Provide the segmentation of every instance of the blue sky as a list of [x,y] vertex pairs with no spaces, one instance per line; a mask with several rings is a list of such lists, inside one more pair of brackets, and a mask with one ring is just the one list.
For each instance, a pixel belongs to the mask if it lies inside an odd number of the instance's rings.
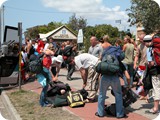
[[[127,22],[128,18],[127,14],[125,10],[130,7],[130,0],[9,0],[4,3],[5,8],[4,13],[4,17],[5,25],[14,26],[16,27],[18,24],[18,22],[22,22],[23,30],[23,32],[28,28],[39,25],[42,25],[47,24],[52,21],[67,23],[69,19],[69,17],[73,15],[75,12],[77,17],[81,16],[88,20],[87,21],[88,25],[105,24],[110,24],[114,26],[120,27],[120,29],[126,30],[129,28]],[[120,20],[118,19],[122,20],[121,26],[117,23],[115,23],[115,20]]]

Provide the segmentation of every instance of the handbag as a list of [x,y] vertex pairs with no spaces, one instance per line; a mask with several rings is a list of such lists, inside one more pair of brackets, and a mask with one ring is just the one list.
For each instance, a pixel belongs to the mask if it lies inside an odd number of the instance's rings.
[[75,92],[77,91],[73,92],[69,91],[67,98],[69,105],[71,108],[80,107],[84,107],[85,103],[83,99],[83,97],[79,91]]

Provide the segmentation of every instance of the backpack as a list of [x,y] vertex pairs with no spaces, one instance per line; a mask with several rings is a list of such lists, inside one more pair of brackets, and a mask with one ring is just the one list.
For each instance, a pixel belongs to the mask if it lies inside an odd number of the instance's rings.
[[112,55],[116,56],[116,58],[120,61],[122,61],[125,57],[125,55],[123,51],[122,51],[120,46],[109,46],[108,48],[104,49],[103,53],[102,54],[102,58],[106,55]]
[[67,56],[71,56],[72,52],[72,46],[66,46],[63,51],[63,55],[69,57]]
[[103,74],[112,75],[119,72],[120,68],[119,61],[122,61],[124,58],[124,53],[121,49],[120,47],[112,46],[111,46],[107,48],[103,51],[102,56],[102,61],[99,63],[98,64],[96,67],[96,72]]
[[155,37],[157,38],[153,38],[152,43],[153,41],[152,51],[153,49],[153,54],[155,61],[158,67],[159,65],[160,67],[160,37]]
[[67,95],[67,93],[66,93],[62,95],[57,94],[54,98],[52,103],[53,105],[53,107],[57,107],[68,106]]
[[38,74],[42,72],[43,70],[43,66],[42,62],[43,58],[42,58],[44,54],[37,56],[36,58],[28,63],[28,68],[30,72],[34,74]]
[[47,91],[47,97],[51,97],[57,95],[57,94],[61,95],[60,90],[64,89],[66,92],[70,91],[71,89],[69,85],[69,84],[66,83],[66,84],[60,81],[53,81],[49,83],[50,85],[50,87]]
[[[64,83],[60,81],[53,81],[48,84],[50,84],[50,88],[47,90],[47,94],[46,94],[45,98],[49,103],[53,105],[53,107],[58,107],[67,106],[68,104],[67,95],[68,97],[68,91],[72,90],[71,89],[69,85]],[[62,95],[60,91],[62,90],[63,88],[66,92],[63,94]]]
[[61,49],[58,45],[56,48],[56,50],[54,56],[55,56],[58,57],[56,56],[63,54],[61,53]]
[[106,74],[107,75],[111,75],[116,73],[119,72],[120,67],[119,66],[119,62],[115,56],[110,55],[106,55],[106,59],[103,61],[99,62],[97,66],[96,67],[96,72],[97,72],[103,75]]
[[68,102],[70,107],[72,108],[79,107],[84,107],[85,103],[83,99],[83,96],[79,93],[81,92],[76,91],[78,92],[72,92],[70,91],[67,97]]

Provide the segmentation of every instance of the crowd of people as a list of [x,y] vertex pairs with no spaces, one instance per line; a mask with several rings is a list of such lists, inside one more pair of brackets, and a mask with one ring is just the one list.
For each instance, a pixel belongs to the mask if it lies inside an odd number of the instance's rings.
[[[96,96],[99,89],[98,98],[98,104],[97,111],[95,114],[96,116],[101,117],[106,116],[104,111],[107,88],[108,89],[110,85],[115,95],[116,111],[116,118],[122,118],[126,116],[123,105],[122,92],[121,84],[120,79],[124,79],[124,86],[128,88],[133,88],[134,86],[133,81],[134,83],[134,72],[138,69],[145,68],[147,64],[149,67],[156,66],[153,56],[151,55],[152,51],[151,49],[152,41],[153,37],[152,37],[143,32],[138,36],[140,44],[136,44],[130,33],[126,35],[123,40],[117,39],[114,45],[121,48],[125,56],[123,60],[119,60],[119,64],[121,71],[116,74],[101,74],[96,72],[95,68],[99,63],[105,59],[104,51],[108,49],[109,47],[113,46],[109,43],[109,39],[110,39],[108,35],[103,36],[103,38],[99,40],[96,36],[91,36],[90,41],[91,45],[87,53],[78,54],[77,48],[77,44],[71,41],[62,42],[57,44],[52,38],[46,39],[41,39],[37,34],[37,38],[31,41],[26,37],[25,44],[22,48],[22,69],[25,62],[33,59],[35,55],[38,55],[44,53],[43,60],[43,70],[47,73],[48,77],[47,76],[48,81],[58,81],[58,75],[60,72],[60,70],[64,65],[67,69],[67,74],[66,79],[70,81],[72,78],[72,74],[74,73],[75,69],[79,70],[83,81],[83,88],[88,92],[88,96],[86,102],[93,102],[96,100]],[[151,76],[154,94],[154,105],[152,109],[145,112],[154,114],[159,112],[159,107],[158,109],[160,97],[160,74],[157,70],[157,74]],[[45,95],[47,91],[48,87],[48,83],[44,84],[46,85],[42,85],[43,88],[40,96],[40,106],[46,106],[49,104],[45,100]],[[142,89],[138,94],[140,97],[140,99],[144,99],[148,100],[148,96],[146,92]],[[27,82],[28,77],[26,77],[26,72],[24,69],[22,72],[22,79]],[[40,79],[42,77],[39,75],[37,75],[37,79]]]

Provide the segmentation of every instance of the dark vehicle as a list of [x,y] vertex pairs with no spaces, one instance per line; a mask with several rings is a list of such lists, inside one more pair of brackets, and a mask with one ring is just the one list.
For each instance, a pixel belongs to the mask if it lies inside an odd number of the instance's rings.
[[18,40],[18,28],[13,27],[9,26],[6,26],[5,28],[4,39],[5,40],[1,41],[0,48],[0,86],[5,85],[6,83],[6,85],[10,84],[14,84],[18,83],[18,71],[19,55],[19,44],[17,40]]

